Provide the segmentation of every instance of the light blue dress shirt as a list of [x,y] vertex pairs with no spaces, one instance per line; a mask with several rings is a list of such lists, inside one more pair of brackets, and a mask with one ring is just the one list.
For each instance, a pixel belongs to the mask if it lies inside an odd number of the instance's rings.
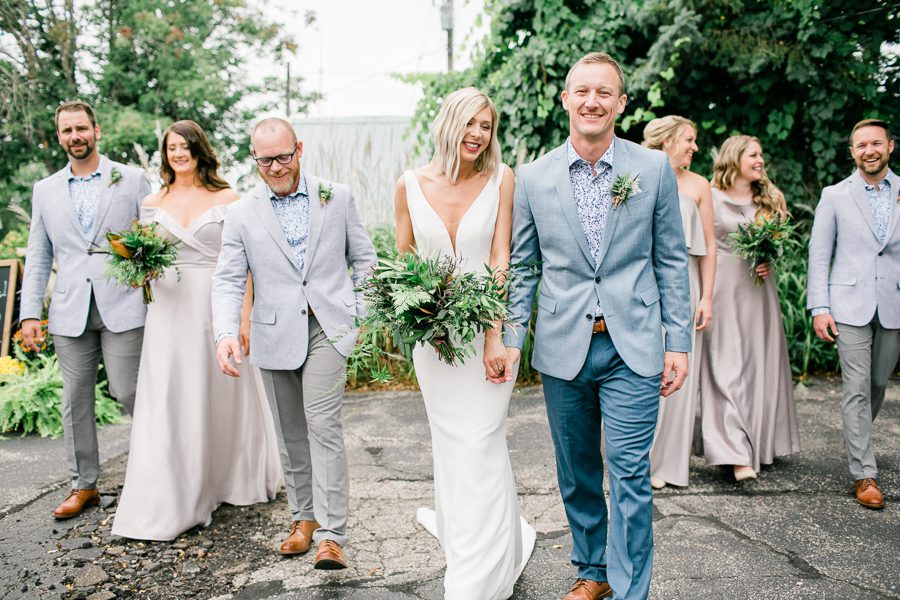
[[101,173],[99,168],[94,172],[86,177],[78,177],[74,175],[70,163],[66,168],[70,198],[72,202],[79,222],[85,235],[92,231],[97,211],[101,191]]

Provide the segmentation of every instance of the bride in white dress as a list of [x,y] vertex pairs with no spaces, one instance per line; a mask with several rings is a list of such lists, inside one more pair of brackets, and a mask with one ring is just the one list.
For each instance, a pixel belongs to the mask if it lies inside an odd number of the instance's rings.
[[[416,519],[441,542],[447,565],[444,581],[445,600],[507,600],[535,545],[535,531],[519,515],[516,491],[506,440],[506,417],[516,373],[503,373],[506,352],[499,327],[475,339],[477,355],[456,366],[445,365],[431,346],[417,346],[412,355],[431,430],[434,467],[435,509],[419,508]],[[491,100],[474,88],[464,88],[447,96],[432,126],[436,152],[430,164],[402,174],[396,189],[397,246],[402,253],[414,249],[424,256],[455,256],[464,271],[486,273],[486,265],[506,269],[509,265],[514,178],[511,170],[500,162],[497,138],[497,112]]]

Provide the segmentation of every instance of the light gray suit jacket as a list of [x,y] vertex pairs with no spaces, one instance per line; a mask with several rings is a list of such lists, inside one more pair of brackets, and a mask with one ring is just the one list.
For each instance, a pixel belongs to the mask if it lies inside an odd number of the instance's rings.
[[[270,200],[267,186],[262,184],[230,206],[224,224],[221,250],[212,285],[213,326],[216,337],[239,332],[240,313],[248,270],[253,274],[254,304],[251,316],[251,362],[258,367],[273,370],[292,370],[301,367],[306,358],[308,346],[308,311],[311,307],[324,331],[338,351],[346,357],[353,350],[358,333],[356,318],[362,315],[363,308],[354,290],[370,273],[376,259],[374,248],[360,219],[349,186],[330,182],[306,174],[309,193],[310,228],[303,273],[296,266],[295,259]],[[323,208],[318,193],[320,183],[333,188],[332,198]]]
[[900,210],[900,178],[890,170],[887,175],[892,189],[891,212],[884,244],[878,241],[874,217],[865,189],[865,183],[858,170],[849,177],[835,185],[824,188],[816,210],[809,245],[808,288],[808,308],[829,307],[835,322],[861,327],[870,323],[877,309],[882,326],[892,329],[900,328]]
[[[687,250],[681,221],[675,176],[665,154],[616,137],[613,180],[621,174],[631,177],[639,175],[641,192],[630,197],[624,205],[609,210],[599,264],[594,263],[577,211],[572,190],[565,144],[518,169],[515,196],[511,261],[522,278],[514,281],[509,295],[513,325],[506,328],[505,344],[521,348],[539,283],[538,312],[532,363],[538,371],[566,380],[574,379],[583,366],[589,349],[595,308],[599,299],[614,346],[630,369],[646,378],[660,373],[663,368],[663,325],[666,351],[689,352],[691,348],[690,322],[691,317]],[[531,270],[521,267],[541,260],[539,267]]]
[[[106,231],[126,229],[132,220],[138,218],[142,199],[151,192],[143,171],[112,161],[101,155],[100,164],[102,190],[92,232],[84,234],[70,197],[67,170],[63,169],[36,183],[33,190],[32,216],[20,306],[20,320],[41,318],[44,296],[54,257],[57,264],[57,273],[50,306],[48,327],[51,334],[74,337],[82,334],[86,325],[92,291],[104,325],[112,332],[121,332],[143,326],[146,312],[141,293],[104,278],[108,256],[101,254],[88,255],[89,248],[106,245]],[[123,176],[117,183],[111,185],[111,173],[114,168]]]

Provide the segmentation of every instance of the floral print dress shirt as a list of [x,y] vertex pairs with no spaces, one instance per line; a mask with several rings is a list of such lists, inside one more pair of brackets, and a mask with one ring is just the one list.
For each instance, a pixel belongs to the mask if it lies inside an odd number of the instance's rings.
[[297,191],[285,197],[278,197],[269,189],[270,200],[283,231],[287,242],[294,254],[296,267],[303,273],[305,264],[305,255],[308,243],[310,224],[309,199],[307,183],[304,175],[301,175]]
[[[615,146],[615,140],[593,167],[589,162],[579,156],[569,138],[567,146],[570,180],[580,222],[596,267],[599,263],[601,247],[611,202],[612,175]],[[595,312],[598,316],[603,314],[599,302]]]
[[873,185],[866,185],[865,187],[869,203],[871,207],[875,221],[878,238],[880,243],[884,244],[886,237],[890,217],[892,193],[890,181],[886,178],[879,183],[877,187]]

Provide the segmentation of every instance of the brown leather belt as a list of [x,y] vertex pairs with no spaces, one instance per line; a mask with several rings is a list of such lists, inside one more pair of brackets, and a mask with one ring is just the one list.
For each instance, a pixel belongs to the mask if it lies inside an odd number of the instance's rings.
[[604,333],[608,332],[605,320],[603,316],[598,316],[600,317],[595,317],[593,324],[593,328],[592,330],[594,334],[599,333]]

